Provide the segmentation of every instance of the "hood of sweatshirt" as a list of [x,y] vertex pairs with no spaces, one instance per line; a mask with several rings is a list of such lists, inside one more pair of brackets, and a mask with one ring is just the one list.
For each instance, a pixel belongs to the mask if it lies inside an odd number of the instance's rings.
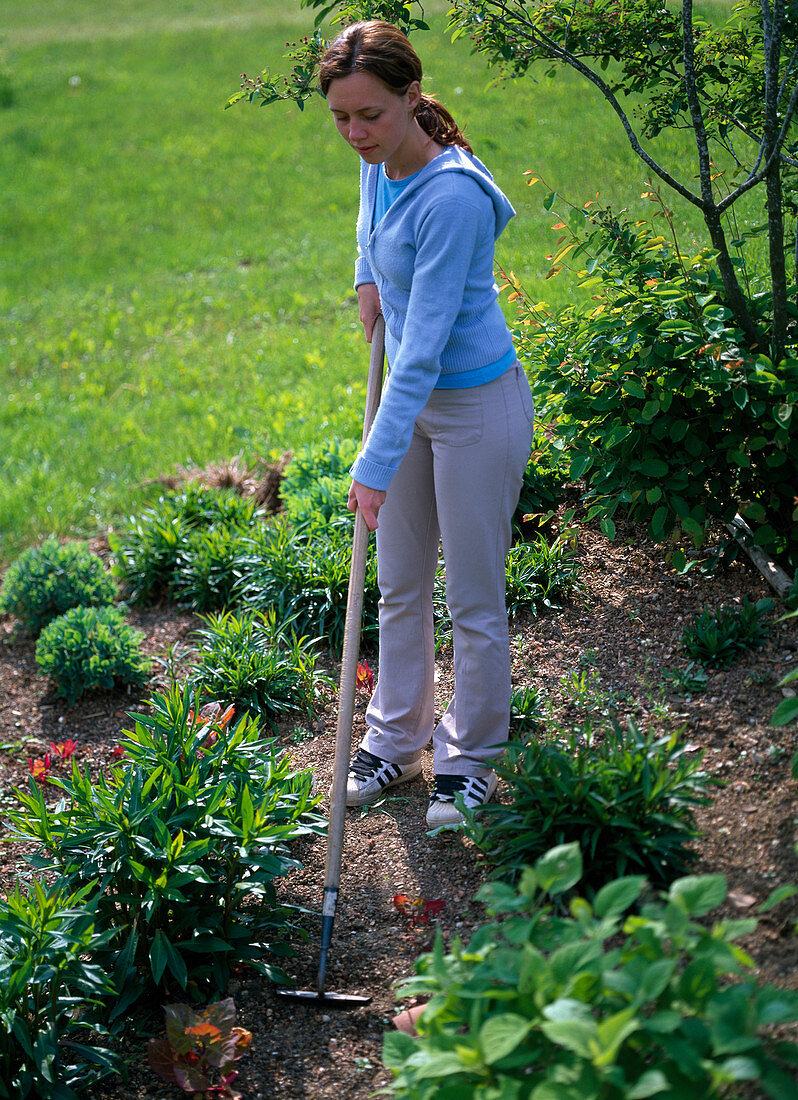
[[[395,202],[397,206],[410,199],[415,191],[434,177],[444,173],[456,172],[466,175],[476,182],[490,198],[495,212],[495,240],[499,237],[516,212],[507,198],[496,184],[489,170],[478,158],[461,147],[454,145],[445,147],[442,152],[415,174],[411,182]],[[378,171],[385,170],[381,164]],[[376,174],[371,179],[376,180]]]

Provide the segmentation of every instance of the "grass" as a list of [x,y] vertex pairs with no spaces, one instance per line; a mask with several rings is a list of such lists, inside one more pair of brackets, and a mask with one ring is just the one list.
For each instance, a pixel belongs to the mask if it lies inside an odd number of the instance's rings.
[[[0,383],[7,399],[0,408],[0,564],[49,533],[88,535],[152,495],[151,480],[181,464],[201,464],[243,453],[248,460],[333,435],[359,435],[366,361],[351,285],[358,164],[335,132],[319,99],[306,107],[221,109],[242,70],[280,69],[285,42],[307,27],[306,12],[271,0],[170,0],[30,0],[4,15],[4,44],[12,74],[14,104],[0,112],[0,176],[5,182],[0,224]],[[517,208],[519,215],[500,242],[496,260],[515,270],[536,296],[560,305],[571,292],[565,279],[545,282],[554,217],[541,212],[542,185],[528,189],[523,172],[530,169],[579,202],[592,197],[639,209],[643,173],[597,95],[570,76],[495,88],[480,60],[436,34],[419,37],[430,89],[447,102]],[[666,155],[682,156],[676,143]]]

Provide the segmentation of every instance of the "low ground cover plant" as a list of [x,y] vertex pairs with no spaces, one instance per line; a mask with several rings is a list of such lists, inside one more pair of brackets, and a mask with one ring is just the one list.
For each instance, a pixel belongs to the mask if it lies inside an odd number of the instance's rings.
[[324,820],[316,813],[310,772],[294,773],[289,758],[263,737],[257,720],[244,716],[231,727],[201,717],[192,693],[175,691],[152,699],[152,714],[138,716],[120,742],[120,759],[94,780],[73,762],[71,778],[49,777],[63,795],[54,807],[33,780],[29,791],[16,791],[22,809],[10,814],[13,839],[37,845],[28,861],[69,891],[82,890],[95,913],[96,928],[115,934],[94,949],[92,958],[114,977],[120,993],[110,1015],[118,1018],[146,989],[157,988],[167,995],[180,989],[194,998],[225,991],[232,966],[242,962],[274,979],[284,979],[279,960],[302,934],[293,926],[291,909],[276,900],[275,880],[297,865],[290,848],[298,838],[322,830]]
[[86,691],[111,689],[120,685],[141,685],[146,682],[152,663],[140,650],[144,635],[126,623],[122,611],[115,607],[75,607],[50,622],[41,632],[36,647],[36,660],[43,674],[51,678],[58,696],[64,697],[71,707]]
[[630,873],[644,873],[655,886],[666,885],[689,869],[696,857],[690,843],[698,836],[693,810],[708,802],[712,778],[701,770],[703,753],[688,756],[676,733],[663,735],[643,731],[631,720],[625,729],[612,720],[595,729],[590,720],[572,728],[560,728],[550,723],[542,735],[520,742],[511,742],[495,770],[508,785],[508,803],[489,803],[477,817],[466,812],[468,833],[488,859],[497,876],[515,880],[526,867],[554,845],[577,842],[586,865],[584,888],[595,891],[614,877]]
[[765,642],[771,628],[764,618],[773,607],[773,601],[765,599],[752,603],[746,596],[741,607],[721,607],[716,610],[706,609],[694,617],[693,621],[682,629],[680,641],[682,648],[688,656],[704,665],[717,667],[730,664],[748,649],[756,648]]
[[239,613],[227,612],[203,617],[204,626],[196,634],[199,651],[197,661],[190,666],[188,685],[205,699],[233,704],[238,713],[245,712],[258,716],[271,726],[279,719],[291,713],[310,713],[323,692],[332,685],[330,679],[316,670],[317,653],[307,642],[278,628],[274,613],[263,615],[253,610],[244,610]]
[[680,877],[667,891],[653,898],[642,875],[609,880],[590,901],[571,893],[583,874],[583,857],[577,843],[550,849],[522,873],[517,889],[496,882],[477,893],[494,919],[482,926],[466,946],[456,939],[447,953],[439,934],[434,949],[417,960],[417,976],[401,983],[400,994],[431,998],[416,1023],[417,1037],[394,1031],[385,1035],[384,1060],[395,1076],[390,1092],[403,1100],[453,1100],[476,1095],[517,1100],[637,1100],[654,1095],[682,1100],[718,1100],[741,1082],[756,1082],[770,1097],[786,1100],[794,1095],[794,1079],[784,1065],[798,1066],[798,1045],[773,1038],[771,1025],[798,1021],[798,993],[759,984],[745,973],[754,963],[734,941],[757,926],[755,919],[709,923],[708,915],[725,900],[727,889],[723,876]]
[[14,615],[26,631],[36,636],[52,619],[77,606],[105,606],[114,604],[117,596],[116,583],[107,572],[101,559],[90,551],[86,543],[77,541],[62,543],[55,537],[50,537],[39,546],[29,548],[9,566],[0,589],[0,611]]
[[307,523],[319,518],[328,521],[338,516],[346,515],[346,505],[351,478],[348,471],[357,456],[358,444],[353,440],[333,440],[309,445],[298,450],[284,469],[280,487],[280,497],[291,527],[300,528]]
[[[75,892],[61,886],[43,886],[35,878],[0,900],[0,1096],[6,1100],[72,1100],[94,1079],[121,1070],[121,1063],[108,1047],[102,1001],[115,992],[111,976],[92,960],[93,953],[104,948],[114,933],[96,928],[96,914],[89,883]],[[81,1040],[92,1038],[91,1046]]]

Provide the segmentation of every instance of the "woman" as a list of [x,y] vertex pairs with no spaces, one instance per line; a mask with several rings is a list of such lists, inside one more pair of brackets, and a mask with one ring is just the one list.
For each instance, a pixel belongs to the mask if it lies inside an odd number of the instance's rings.
[[[430,827],[461,822],[457,795],[473,810],[488,801],[498,784],[490,765],[508,736],[511,685],[504,570],[512,519],[531,446],[533,411],[529,384],[515,357],[511,337],[498,304],[493,271],[495,240],[515,213],[444,107],[421,91],[422,65],[405,35],[388,23],[371,21],[351,25],[329,46],[320,65],[320,85],[339,132],[361,157],[361,192],[355,286],[367,341],[379,313],[384,315],[390,372],[369,438],[354,464],[348,507],[360,510],[369,528],[377,532],[380,646],[379,679],[366,714],[368,729],[348,775],[347,805],[359,807],[377,799],[385,788],[410,780],[420,772],[423,749],[434,738],[434,784],[426,819]],[[446,596],[453,623],[455,694],[445,714],[434,729],[434,648],[432,595],[440,541],[446,568]]]

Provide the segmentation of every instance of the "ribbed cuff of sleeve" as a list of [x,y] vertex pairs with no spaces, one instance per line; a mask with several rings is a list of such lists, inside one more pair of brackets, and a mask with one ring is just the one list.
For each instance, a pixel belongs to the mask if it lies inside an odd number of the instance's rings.
[[396,472],[396,468],[382,465],[366,459],[361,454],[356,460],[349,472],[353,479],[369,488],[377,490],[387,490],[392,479]]
[[367,260],[360,256],[355,263],[355,276],[354,287],[356,290],[358,286],[365,283],[375,283],[376,281]]

